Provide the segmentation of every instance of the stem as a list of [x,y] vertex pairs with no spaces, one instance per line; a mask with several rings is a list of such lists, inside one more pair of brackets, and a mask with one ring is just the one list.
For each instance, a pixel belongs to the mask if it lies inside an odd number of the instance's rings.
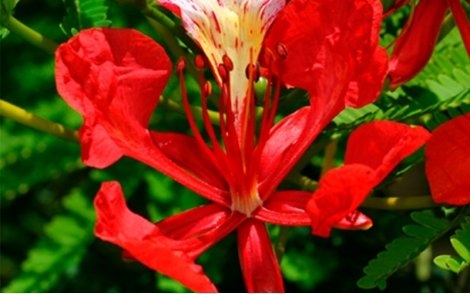
[[292,174],[288,175],[287,180],[294,184],[298,185],[303,190],[308,191],[312,191],[312,192],[316,190],[318,186],[318,182],[311,179],[306,176],[299,174]]
[[280,229],[279,235],[277,241],[275,245],[275,253],[279,264],[281,263],[283,256],[285,252],[285,249],[288,238],[288,234],[290,229],[290,227],[286,226],[281,226]]
[[12,32],[17,34],[30,43],[44,50],[49,53],[54,54],[56,49],[58,45],[53,41],[27,26],[12,16],[9,16],[3,25]]
[[384,197],[386,198],[369,197],[362,203],[361,207],[368,208],[380,209],[385,210],[410,210],[430,208],[439,206],[434,202],[430,196],[403,196],[401,197]]
[[0,99],[0,115],[11,119],[22,124],[37,130],[51,134],[68,141],[77,142],[78,138],[77,132],[71,129],[64,127],[63,125],[46,120],[27,111],[4,100]]
[[329,142],[325,149],[325,153],[324,158],[322,165],[320,177],[322,177],[330,170],[334,167],[334,163],[335,155],[337,150],[337,146],[338,144],[336,140],[332,140],[334,141]]

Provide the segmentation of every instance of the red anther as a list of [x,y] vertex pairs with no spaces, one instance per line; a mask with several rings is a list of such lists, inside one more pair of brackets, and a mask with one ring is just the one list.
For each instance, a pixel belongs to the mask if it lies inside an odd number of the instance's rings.
[[225,83],[228,79],[228,72],[225,65],[223,64],[219,64],[218,67],[218,73],[222,81],[223,82]]
[[196,67],[200,70],[204,69],[206,64],[205,63],[204,57],[203,57],[200,55],[196,55],[194,62]]
[[186,66],[186,62],[184,58],[180,58],[177,63],[177,72],[181,73],[182,72],[184,71]]
[[287,57],[288,52],[286,46],[282,43],[278,43],[276,47],[277,52],[278,54],[281,59],[286,59]]
[[210,81],[206,81],[204,85],[203,92],[203,96],[206,97],[210,96],[212,92],[212,85]]
[[259,80],[260,74],[259,64],[253,65],[255,64],[248,64],[245,70],[246,77],[249,79],[250,79],[255,82]]
[[222,59],[224,66],[225,64],[226,70],[230,71],[233,70],[233,63],[229,57],[225,54],[222,58]]

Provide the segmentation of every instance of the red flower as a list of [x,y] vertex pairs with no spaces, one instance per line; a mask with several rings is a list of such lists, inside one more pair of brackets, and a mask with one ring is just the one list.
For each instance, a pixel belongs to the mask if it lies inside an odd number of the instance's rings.
[[318,188],[308,203],[307,210],[312,220],[313,234],[324,236],[328,236],[332,227],[342,227],[337,223],[342,220],[346,225],[348,220],[359,227],[366,227],[373,225],[363,215],[356,210],[372,189],[382,181],[402,159],[414,152],[430,138],[430,133],[421,127],[411,127],[398,123],[386,121],[376,121],[361,126],[351,134],[347,145],[344,166],[329,171],[321,180]]
[[449,121],[441,125],[433,132],[432,136],[427,145],[425,154],[426,160],[426,174],[430,185],[432,198],[436,203],[440,203],[454,205],[465,205],[470,203],[470,184],[469,180],[470,176],[470,114],[465,114]]
[[[285,225],[309,225],[311,221],[305,210],[310,195],[303,192],[276,192],[277,187],[315,138],[334,116],[347,106],[361,106],[374,101],[379,93],[387,70],[387,55],[377,44],[381,15],[380,1],[371,0],[339,1],[327,0],[293,0],[279,13],[284,1],[175,1],[160,1],[180,15],[187,30],[200,44],[206,55],[221,91],[219,114],[221,133],[217,136],[208,116],[207,101],[211,86],[201,76],[202,116],[210,144],[205,142],[194,121],[186,93],[183,77],[184,61],[178,64],[183,100],[193,135],[149,131],[146,126],[168,79],[171,65],[163,49],[149,38],[129,29],[92,29],[83,31],[58,48],[56,59],[56,77],[58,91],[70,105],[84,116],[84,125],[80,130],[83,160],[87,165],[100,168],[107,167],[124,155],[141,161],[174,179],[212,202],[153,224],[128,210],[118,182],[103,183],[95,201],[98,216],[96,236],[125,248],[127,253],[147,266],[175,279],[196,292],[216,291],[215,287],[194,261],[202,252],[232,231],[237,230],[241,265],[248,292],[283,291],[282,277],[264,222]],[[303,88],[309,92],[311,105],[297,110],[273,126],[281,83]],[[255,134],[254,97],[253,84],[257,75],[256,66],[261,50],[269,70],[266,77],[269,85],[265,98],[265,106],[259,133]],[[338,226],[348,226],[351,222],[338,219]],[[204,65],[200,57],[196,63],[201,69]]]
[[[437,40],[441,25],[448,9],[450,8],[463,40],[468,53],[470,57],[470,23],[467,18],[465,10],[460,0],[421,0],[415,8],[411,17],[408,21],[399,37],[397,38],[395,47],[390,62],[390,69],[391,87],[395,88],[408,81],[418,74],[427,63],[432,54],[434,46]],[[402,0],[400,4],[403,5]]]

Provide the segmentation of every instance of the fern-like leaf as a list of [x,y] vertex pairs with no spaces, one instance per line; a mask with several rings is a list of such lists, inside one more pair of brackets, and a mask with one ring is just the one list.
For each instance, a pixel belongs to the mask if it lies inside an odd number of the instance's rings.
[[86,28],[96,27],[111,26],[111,21],[107,18],[108,8],[108,0],[63,0],[67,13],[64,17],[63,21],[60,26],[64,33],[69,36],[74,35],[79,31]]
[[386,250],[382,252],[364,268],[365,276],[360,279],[357,284],[361,288],[368,289],[376,287],[383,289],[386,287],[386,279],[400,268],[405,265],[416,257],[425,249],[437,238],[447,231],[450,224],[448,220],[436,217],[433,211],[427,209],[426,211],[412,212],[411,217],[416,223],[402,227],[406,236],[394,240],[386,246]]
[[453,236],[451,236],[450,241],[453,247],[458,254],[458,256],[442,255],[438,256],[434,259],[434,263],[441,268],[452,271],[456,273],[460,272],[470,264],[470,216],[466,216],[461,225],[461,228],[457,230]]
[[50,223],[45,226],[45,232],[44,237],[28,252],[28,257],[21,266],[22,272],[11,281],[6,287],[2,289],[2,292],[48,292],[57,284],[62,276],[67,273],[76,272],[76,268],[79,264],[86,251],[86,248],[92,239],[93,233],[94,211],[89,200],[78,191],[75,191],[64,199],[64,205],[66,209],[66,213],[54,217]]

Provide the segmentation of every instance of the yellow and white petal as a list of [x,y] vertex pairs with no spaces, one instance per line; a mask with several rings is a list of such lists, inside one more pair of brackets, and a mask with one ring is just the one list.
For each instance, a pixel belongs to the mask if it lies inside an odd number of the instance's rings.
[[286,0],[157,0],[160,4],[177,13],[181,16],[185,28],[188,32],[201,47],[208,59],[219,84],[223,83],[217,69],[218,65],[222,63],[225,55],[229,57],[233,64],[233,69],[230,73],[230,96],[232,109],[236,117],[242,115],[246,101],[244,101],[249,84],[245,71],[248,64],[256,64],[261,48],[264,36],[270,25],[279,12],[285,5]]

